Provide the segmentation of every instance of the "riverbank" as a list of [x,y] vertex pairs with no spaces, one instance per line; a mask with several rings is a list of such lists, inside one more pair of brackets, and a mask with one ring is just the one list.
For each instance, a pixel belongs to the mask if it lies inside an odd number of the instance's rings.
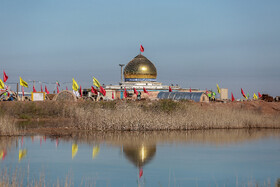
[[176,102],[169,100],[162,100],[158,101],[115,101],[99,102],[79,101],[74,103],[68,102],[56,102],[52,101],[40,102],[0,102],[0,131],[1,135],[36,134],[48,134],[67,135],[74,131],[132,131],[185,130],[218,129],[258,128],[280,128],[280,103],[270,103],[262,101],[250,101],[222,103],[197,103],[185,101]]

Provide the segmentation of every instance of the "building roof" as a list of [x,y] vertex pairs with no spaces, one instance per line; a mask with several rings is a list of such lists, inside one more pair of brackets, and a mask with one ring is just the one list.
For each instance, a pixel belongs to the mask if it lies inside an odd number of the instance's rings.
[[129,62],[126,66],[124,70],[124,73],[125,81],[133,81],[131,82],[138,81],[156,81],[157,73],[156,67],[155,67],[153,63],[144,56],[141,54],[139,54]]

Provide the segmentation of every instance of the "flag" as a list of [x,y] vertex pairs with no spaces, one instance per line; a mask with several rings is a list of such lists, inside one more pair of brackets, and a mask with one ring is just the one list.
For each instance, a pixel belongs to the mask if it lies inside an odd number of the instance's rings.
[[138,91],[134,88],[133,87],[134,91],[134,94],[138,95]]
[[78,145],[76,144],[72,144],[72,159],[75,157],[78,151]]
[[263,96],[261,95],[259,91],[258,94],[259,98]]
[[60,87],[60,85],[58,81],[56,81],[56,85]]
[[231,93],[231,100],[234,101],[235,101],[235,99],[232,92]]
[[28,89],[28,83],[26,82],[20,77],[20,85],[24,87],[27,87]]
[[169,87],[169,92],[172,92],[172,90],[170,86]]
[[106,91],[101,85],[100,87],[100,93],[104,96],[106,96]]
[[96,89],[92,86],[91,87],[91,92],[94,94],[98,95],[98,93]]
[[191,88],[190,87],[190,92],[192,92]]
[[80,97],[82,97],[83,96],[82,91],[82,89],[80,85],[79,94],[80,92]]
[[220,95],[220,89],[217,83],[217,91]]
[[254,92],[253,98],[256,100],[259,98],[257,96]]
[[242,94],[244,98],[248,99],[244,92],[242,88],[241,89],[241,94]]
[[75,92],[76,91],[80,88],[79,87],[77,83],[74,79],[73,77],[73,81],[72,88]]
[[143,52],[144,52],[144,48],[141,44],[140,46],[140,51]]
[[45,91],[48,95],[49,93],[49,92],[45,84]]
[[112,91],[112,99],[114,99],[114,93]]
[[5,72],[4,70],[3,72],[3,78],[4,82],[6,82],[8,78],[8,77]]
[[66,85],[66,90],[68,90],[68,87]]
[[43,92],[43,89],[41,84],[41,92]]
[[57,95],[59,92],[59,86],[57,84]]
[[0,88],[3,89],[5,88],[5,86],[2,80],[0,78]]
[[124,98],[127,98],[128,94],[126,89],[125,87],[124,94]]
[[143,89],[144,93],[150,94],[149,93],[144,86]]
[[94,77],[93,78],[93,83],[95,86],[99,88],[101,86],[98,80]]
[[143,174],[143,169],[141,167],[139,170],[139,178],[141,178]]
[[33,92],[37,92],[34,85],[33,86]]

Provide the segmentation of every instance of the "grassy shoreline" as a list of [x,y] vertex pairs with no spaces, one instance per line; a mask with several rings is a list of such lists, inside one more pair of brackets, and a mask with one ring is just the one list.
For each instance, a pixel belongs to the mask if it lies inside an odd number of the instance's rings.
[[161,100],[159,101],[143,101],[139,102],[127,101],[92,102],[84,101],[72,103],[70,102],[55,102],[51,101],[43,102],[4,102],[0,103],[0,135],[13,135],[29,133],[49,133],[53,134],[68,133],[72,131],[160,131],[214,129],[265,128],[280,128],[280,103],[268,103],[259,101],[255,102],[217,103],[196,103],[185,101],[176,102],[169,100]]

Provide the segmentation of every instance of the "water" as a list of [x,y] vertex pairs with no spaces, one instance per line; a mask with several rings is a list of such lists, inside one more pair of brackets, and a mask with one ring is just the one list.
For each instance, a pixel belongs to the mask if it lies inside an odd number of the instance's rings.
[[[56,184],[58,179],[61,184],[70,179],[72,186],[86,185],[95,186],[225,186],[248,186],[252,185],[267,186],[275,186],[280,177],[280,130],[211,130],[209,131],[171,132],[121,133],[100,133],[74,134],[70,137],[49,137],[39,136],[17,137],[1,137],[0,150],[0,168],[2,172],[6,168],[10,169],[10,178],[15,171],[23,173],[23,184],[26,185],[32,181],[39,180],[41,176],[48,185]],[[143,173],[141,177],[138,176]]]

